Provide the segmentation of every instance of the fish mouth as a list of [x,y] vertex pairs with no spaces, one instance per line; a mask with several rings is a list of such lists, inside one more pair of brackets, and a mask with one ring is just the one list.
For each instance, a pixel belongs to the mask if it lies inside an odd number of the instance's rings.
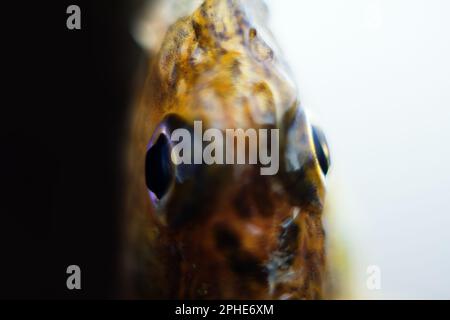
[[[180,280],[181,296],[186,298],[205,299],[308,299],[321,297],[324,262],[324,233],[311,227],[311,220],[316,220],[314,226],[320,225],[317,218],[295,207],[290,217],[283,221],[273,230],[268,227],[257,230],[250,230],[244,221],[229,221],[233,217],[218,214],[204,221],[184,226],[176,230],[173,243],[177,243],[179,269],[184,270]],[[273,219],[267,218],[267,227]],[[257,228],[255,223],[252,227]]]

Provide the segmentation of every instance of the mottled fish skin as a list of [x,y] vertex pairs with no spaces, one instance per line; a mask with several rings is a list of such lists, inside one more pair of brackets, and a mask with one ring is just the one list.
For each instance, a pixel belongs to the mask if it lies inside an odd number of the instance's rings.
[[[169,28],[159,50],[150,60],[145,84],[132,111],[125,177],[126,197],[124,226],[125,230],[123,251],[125,264],[124,283],[129,297],[161,299],[317,299],[324,297],[325,271],[325,240],[322,222],[322,211],[325,193],[324,178],[315,152],[311,127],[298,99],[297,92],[278,50],[266,28],[265,15],[253,7],[252,1],[207,0],[190,15],[182,18]],[[218,165],[203,167],[181,183],[174,183],[165,197],[157,204],[150,199],[145,180],[145,159],[149,141],[164,121],[173,117],[188,125],[195,120],[202,120],[206,128],[280,128],[280,170],[275,176],[262,176],[258,165]]]

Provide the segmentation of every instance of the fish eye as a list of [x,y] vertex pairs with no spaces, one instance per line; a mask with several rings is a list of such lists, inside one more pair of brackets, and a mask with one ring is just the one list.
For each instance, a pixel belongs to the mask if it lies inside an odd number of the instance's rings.
[[330,157],[328,144],[325,135],[322,130],[318,127],[313,125],[312,128],[312,132],[314,144],[315,152],[322,171],[325,176],[328,173],[330,165]]
[[170,156],[171,148],[170,143],[164,134],[160,134],[155,144],[149,148],[146,155],[145,168],[145,176],[147,188],[160,200],[168,191],[174,177],[174,170]]

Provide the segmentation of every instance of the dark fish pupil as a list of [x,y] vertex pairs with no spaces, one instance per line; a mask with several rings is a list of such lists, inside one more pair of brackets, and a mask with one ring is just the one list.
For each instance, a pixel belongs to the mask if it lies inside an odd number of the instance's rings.
[[169,142],[164,135],[160,135],[157,141],[148,151],[146,157],[146,165],[145,163],[146,171],[146,182],[147,188],[155,194],[158,199],[160,199],[165,195],[168,190],[173,177],[170,155],[170,147]]
[[314,126],[313,126],[312,130],[314,143],[316,151],[316,155],[323,173],[325,175],[328,173],[330,162],[328,151],[328,147],[325,136],[322,131],[318,128]]

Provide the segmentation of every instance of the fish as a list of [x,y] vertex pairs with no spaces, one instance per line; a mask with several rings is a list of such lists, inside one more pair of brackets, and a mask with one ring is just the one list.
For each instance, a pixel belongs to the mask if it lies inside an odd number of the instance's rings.
[[[123,269],[122,284],[126,297],[141,299],[320,299],[326,298],[327,284],[326,239],[323,223],[323,211],[326,193],[326,177],[331,165],[328,143],[320,127],[310,122],[307,110],[302,106],[293,77],[280,49],[268,27],[268,10],[262,1],[246,0],[179,1],[184,5],[175,18],[168,19],[167,0],[163,11],[153,10],[154,20],[150,23],[151,35],[139,34],[138,39],[148,44],[149,56],[144,77],[130,112],[127,142],[124,163],[124,188],[122,252]],[[191,132],[194,121],[201,121],[205,129],[213,128],[223,132],[230,129],[278,130],[279,134],[279,170],[274,175],[261,175],[261,164],[173,164],[172,152],[175,146],[171,136],[178,128]],[[227,146],[223,152],[231,152]]]

